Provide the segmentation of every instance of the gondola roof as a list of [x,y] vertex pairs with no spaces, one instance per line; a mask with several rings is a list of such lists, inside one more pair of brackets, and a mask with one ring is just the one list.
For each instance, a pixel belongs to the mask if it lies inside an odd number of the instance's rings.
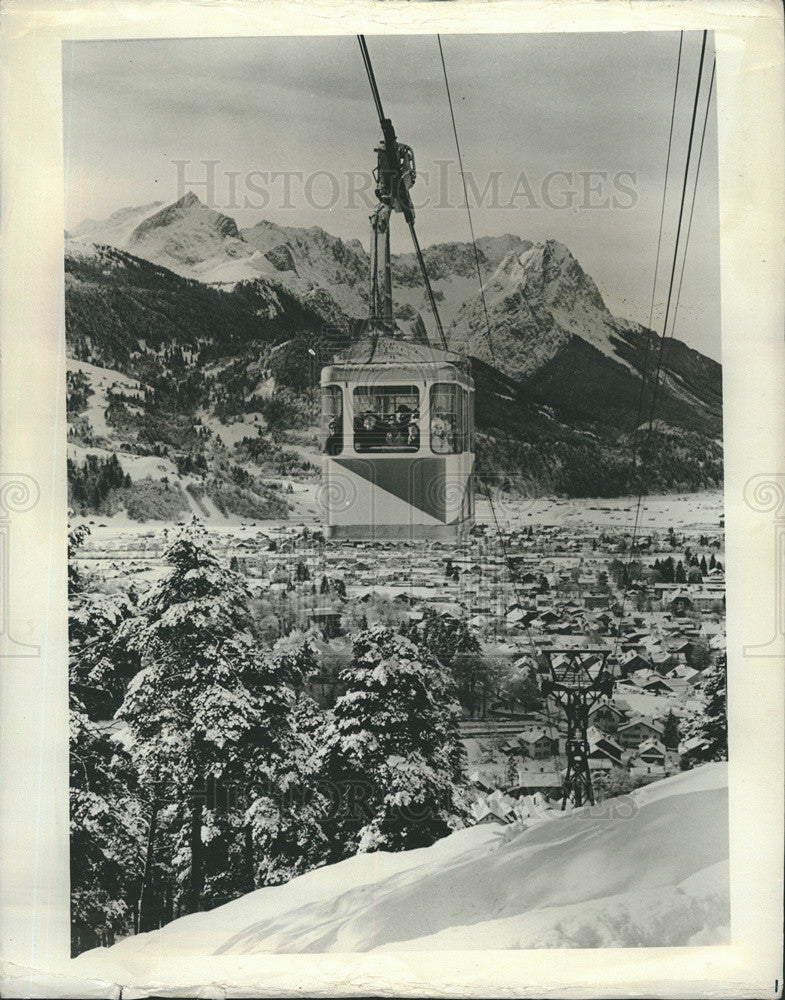
[[469,362],[459,354],[429,345],[387,337],[379,337],[374,348],[371,338],[360,340],[334,357],[333,363],[322,369],[322,386],[330,382],[370,378],[377,382],[380,374],[397,381],[401,379],[459,381],[468,387],[473,387]]
[[349,346],[333,359],[335,365],[352,364],[369,365],[412,364],[450,364],[462,366],[465,362],[461,354],[431,345],[390,337],[379,336],[374,349],[372,338],[364,338]]

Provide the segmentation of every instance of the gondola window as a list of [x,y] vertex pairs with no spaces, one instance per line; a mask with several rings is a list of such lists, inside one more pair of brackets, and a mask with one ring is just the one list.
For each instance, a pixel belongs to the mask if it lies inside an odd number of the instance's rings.
[[465,426],[463,401],[460,387],[454,384],[446,383],[431,386],[430,407],[430,438],[431,450],[437,454],[451,454],[464,450],[464,430]]
[[322,388],[322,425],[321,430],[322,450],[324,454],[337,455],[343,451],[343,406],[342,391],[339,386],[332,385]]
[[355,450],[359,452],[415,452],[419,450],[420,429],[419,425],[420,409],[418,387],[410,385],[375,385],[357,387],[354,391],[354,436]]

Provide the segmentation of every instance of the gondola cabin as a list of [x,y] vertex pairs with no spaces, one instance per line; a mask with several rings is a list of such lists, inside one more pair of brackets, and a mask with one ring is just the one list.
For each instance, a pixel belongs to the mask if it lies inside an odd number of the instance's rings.
[[452,352],[381,337],[369,362],[361,349],[321,370],[322,411],[321,442],[323,457],[322,508],[328,537],[350,539],[454,539],[470,527],[474,514],[473,476],[474,452],[474,386],[466,362]]

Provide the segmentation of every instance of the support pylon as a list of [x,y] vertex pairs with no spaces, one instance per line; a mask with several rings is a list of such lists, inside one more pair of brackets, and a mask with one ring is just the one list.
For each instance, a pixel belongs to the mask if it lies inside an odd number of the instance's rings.
[[567,762],[563,788],[562,811],[569,798],[576,807],[587,801],[593,805],[594,799],[589,763],[588,718],[590,707],[601,697],[611,695],[614,681],[606,665],[610,649],[543,649],[550,676],[541,681],[541,692],[545,696],[553,695],[565,711],[567,722],[566,756]]

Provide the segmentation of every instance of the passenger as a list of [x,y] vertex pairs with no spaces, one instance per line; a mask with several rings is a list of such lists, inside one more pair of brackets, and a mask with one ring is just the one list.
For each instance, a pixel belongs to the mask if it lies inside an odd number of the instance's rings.
[[451,419],[449,415],[437,414],[431,419],[431,442],[432,450],[438,454],[450,454],[454,452],[454,435],[452,429]]
[[379,419],[376,413],[372,411],[368,411],[362,415],[360,426],[355,432],[356,449],[360,451],[365,451],[380,447],[384,444],[387,428]]
[[419,428],[416,423],[410,422],[407,429],[407,438],[406,445],[409,450],[419,450],[419,445],[420,439]]
[[390,428],[385,438],[386,444],[391,447],[396,448],[405,447],[407,443],[408,433],[408,429],[411,419],[411,409],[405,404],[399,404],[393,417]]
[[324,453],[330,455],[337,455],[342,451],[343,445],[343,429],[341,417],[333,417],[330,421],[328,427],[328,435],[325,442]]

